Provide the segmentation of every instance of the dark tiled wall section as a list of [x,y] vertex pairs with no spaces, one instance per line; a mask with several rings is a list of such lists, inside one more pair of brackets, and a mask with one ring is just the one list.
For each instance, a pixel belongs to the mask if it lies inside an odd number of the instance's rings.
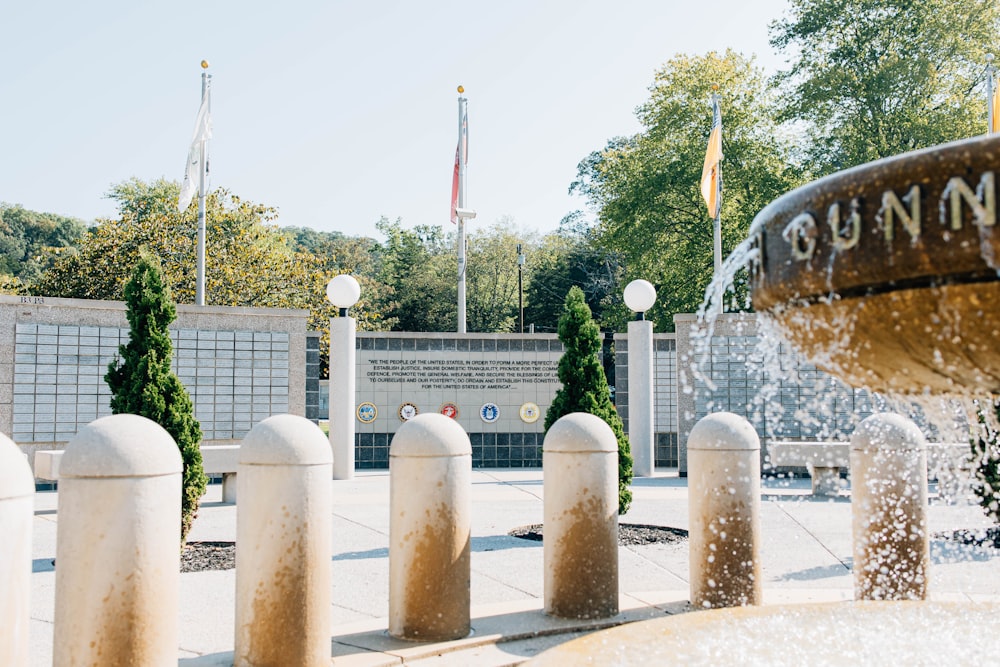
[[[542,455],[543,433],[469,433],[472,450],[472,468],[538,468],[542,466]],[[389,450],[392,434],[368,433],[360,433],[355,435],[356,447],[356,468],[361,469],[387,469],[389,465]],[[673,454],[676,461],[676,441]]]
[[306,365],[305,369],[306,387],[305,417],[315,422],[319,421],[319,403],[320,357],[319,359],[320,337],[319,333],[308,333],[306,339]]
[[654,465],[658,467],[679,467],[678,433],[656,433],[655,438]]

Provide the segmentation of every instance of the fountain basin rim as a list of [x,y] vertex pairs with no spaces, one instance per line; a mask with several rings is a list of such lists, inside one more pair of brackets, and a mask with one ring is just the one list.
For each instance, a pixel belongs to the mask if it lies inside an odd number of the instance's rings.
[[882,159],[829,175],[791,191],[770,203],[755,217],[750,230],[750,281],[754,308],[760,311],[793,301],[839,294],[846,297],[952,283],[997,281],[1000,268],[1000,235],[997,231],[1000,170],[1000,134],[963,140]]

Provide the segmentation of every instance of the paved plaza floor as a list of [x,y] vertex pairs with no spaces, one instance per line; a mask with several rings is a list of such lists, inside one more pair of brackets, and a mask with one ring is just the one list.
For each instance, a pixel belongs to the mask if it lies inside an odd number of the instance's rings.
[[[543,551],[541,543],[507,536],[513,528],[543,522],[543,478],[539,469],[473,470],[471,591],[473,635],[464,641],[433,645],[397,641],[386,636],[388,601],[389,472],[359,472],[352,481],[333,481],[333,653],[335,665],[490,665],[517,664],[554,645],[606,624],[559,621],[543,615]],[[763,481],[761,512],[761,555],[765,604],[847,600],[852,599],[850,490],[833,499],[812,496],[808,479],[788,481],[770,478]],[[235,570],[181,573],[179,664],[191,666],[232,664]],[[621,616],[613,622],[655,617],[685,611],[689,592],[687,543],[620,547]],[[1000,601],[1000,551],[933,538],[930,598],[939,600]],[[33,551],[31,642],[34,666],[51,665],[53,630],[58,492],[36,493]],[[687,480],[663,471],[651,478],[637,478],[633,485],[634,503],[622,522],[688,529]],[[190,538],[196,541],[235,541],[237,506],[221,503],[221,486],[211,485]],[[929,518],[932,533],[989,527],[989,523],[975,504],[943,502],[932,490]]]

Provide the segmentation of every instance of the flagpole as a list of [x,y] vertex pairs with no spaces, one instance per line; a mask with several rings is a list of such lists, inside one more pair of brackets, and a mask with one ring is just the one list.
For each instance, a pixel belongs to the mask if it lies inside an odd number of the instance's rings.
[[994,90],[994,80],[995,68],[993,64],[994,56],[992,53],[987,53],[985,57],[987,64],[987,134],[993,133],[994,123],[994,106],[993,102]]
[[[718,314],[723,312],[723,290],[721,281],[722,263],[721,217],[722,180],[721,173],[721,157],[717,166],[716,191],[717,206],[713,224],[713,240],[714,274],[719,286],[719,290],[716,296],[716,306]],[[713,115],[718,114],[719,94],[712,92]],[[713,84],[713,92],[718,90],[718,84]]]
[[[457,295],[457,332],[462,334],[466,333],[466,257],[465,217],[460,212],[457,216],[458,233],[457,238],[458,272]],[[458,86],[458,130],[459,141],[458,154],[459,166],[457,210],[464,211],[466,203],[465,199],[466,191],[465,184],[467,167],[466,162],[467,158],[463,125],[465,121],[467,98],[463,97],[464,87]]]
[[[198,215],[197,250],[196,292],[195,304],[199,306],[205,306],[205,267],[206,245],[206,191],[207,169],[207,140],[203,140],[200,146],[200,162],[199,185]],[[210,93],[210,82],[211,76],[207,72],[209,63],[203,59],[201,66],[203,70],[202,75],[201,101],[204,105]]]

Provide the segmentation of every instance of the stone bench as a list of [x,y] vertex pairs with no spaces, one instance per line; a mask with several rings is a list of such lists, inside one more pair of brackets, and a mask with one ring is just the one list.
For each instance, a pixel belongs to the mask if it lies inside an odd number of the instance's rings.
[[201,447],[204,472],[208,474],[222,474],[222,501],[226,503],[235,504],[237,500],[237,494],[236,475],[239,461],[240,445],[216,445]]
[[822,496],[836,496],[840,490],[840,469],[849,467],[850,451],[850,444],[846,442],[771,441],[768,446],[771,466],[781,466],[806,467],[812,479],[812,494]]
[[[240,445],[201,446],[203,462],[203,467],[206,474],[222,474],[222,500],[226,503],[236,503],[236,477],[240,449]],[[39,450],[34,453],[34,470],[36,478],[53,481],[58,481],[60,463],[64,450]]]
[[[771,441],[768,446],[771,466],[807,467],[812,480],[812,491],[814,495],[833,496],[839,494],[841,468],[848,468],[850,461],[850,443],[834,441],[821,442],[811,441]],[[963,443],[928,443],[927,450],[928,469],[937,470],[954,467],[955,462],[959,462],[959,468],[970,465],[969,457],[970,445]]]

